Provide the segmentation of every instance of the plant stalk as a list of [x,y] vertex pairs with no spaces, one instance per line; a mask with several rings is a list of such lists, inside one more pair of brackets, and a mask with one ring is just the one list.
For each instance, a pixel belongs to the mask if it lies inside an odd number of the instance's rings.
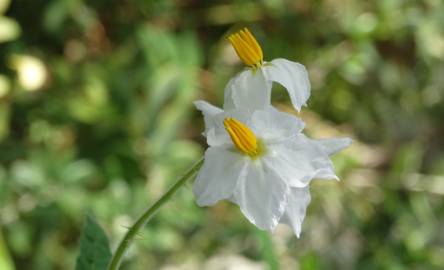
[[143,213],[135,223],[129,229],[120,243],[115,252],[112,258],[108,267],[108,270],[118,270],[122,260],[124,256],[132,241],[139,231],[157,212],[175,193],[178,189],[184,185],[188,180],[194,176],[203,164],[203,158],[202,158],[194,164],[183,176],[179,178],[177,182],[159,199]]

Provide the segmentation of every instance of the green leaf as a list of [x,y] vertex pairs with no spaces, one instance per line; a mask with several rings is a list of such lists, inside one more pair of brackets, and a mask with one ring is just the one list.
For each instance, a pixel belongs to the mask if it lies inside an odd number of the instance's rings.
[[106,235],[103,230],[95,221],[91,216],[87,216],[85,225],[82,234],[80,241],[80,254],[77,259],[76,266],[75,270],[106,270],[106,269],[111,258],[111,252],[109,247],[109,243]]

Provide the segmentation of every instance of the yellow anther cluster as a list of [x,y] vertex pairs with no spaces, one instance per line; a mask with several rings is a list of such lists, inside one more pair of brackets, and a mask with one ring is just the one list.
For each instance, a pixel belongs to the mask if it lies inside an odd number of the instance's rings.
[[255,69],[263,65],[263,54],[262,50],[260,46],[254,37],[248,29],[245,28],[229,36],[228,39],[234,48],[237,54],[240,58],[246,65]]
[[248,155],[252,157],[256,156],[260,153],[258,145],[257,139],[252,131],[248,127],[237,120],[233,118],[224,118],[224,125],[234,144],[239,151],[244,154]]

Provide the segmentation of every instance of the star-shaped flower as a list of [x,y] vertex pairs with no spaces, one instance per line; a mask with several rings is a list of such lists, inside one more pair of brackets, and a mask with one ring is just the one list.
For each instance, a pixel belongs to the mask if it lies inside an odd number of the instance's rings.
[[270,106],[266,108],[252,112],[248,110],[238,109],[224,111],[203,101],[195,101],[196,107],[203,112],[206,127],[204,134],[210,147],[206,150],[204,164],[197,176],[193,189],[198,205],[203,206],[213,205],[220,200],[227,199],[239,205],[240,209],[249,221],[261,229],[273,231],[279,222],[290,225],[298,237],[307,206],[310,201],[310,197],[308,184],[313,178],[326,179],[337,179],[329,155],[341,150],[350,144],[350,139],[346,138],[319,140],[311,140],[301,133],[304,123],[298,118],[292,115],[281,112]]
[[230,80],[225,89],[225,96],[224,109],[242,108],[252,109],[262,109],[270,105],[272,83],[276,82],[282,85],[288,92],[294,108],[300,111],[302,106],[305,105],[310,95],[310,84],[307,71],[302,64],[294,62],[281,58],[275,59],[269,62],[264,61],[262,49],[254,37],[247,28],[245,28],[227,37],[237,54],[248,68],[246,69]]

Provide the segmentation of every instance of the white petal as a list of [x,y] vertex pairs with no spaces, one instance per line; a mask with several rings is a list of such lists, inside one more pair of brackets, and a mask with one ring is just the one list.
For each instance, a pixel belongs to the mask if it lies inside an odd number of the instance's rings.
[[324,152],[322,148],[317,145],[307,138],[303,134],[299,134],[293,138],[282,143],[272,145],[268,145],[268,149],[269,153],[263,157],[264,162],[281,177],[292,187],[306,187],[313,178],[326,179],[338,179],[334,172],[334,167],[328,155]]
[[200,100],[194,102],[194,104],[198,110],[199,110],[203,113],[205,125],[205,130],[203,134],[207,139],[208,145],[213,146],[218,146],[230,143],[230,140],[223,127],[223,122],[219,119],[223,118],[224,112],[223,110],[210,104],[207,102]]
[[224,109],[227,110],[239,108],[252,111],[258,109],[262,109],[270,106],[271,92],[272,83],[265,79],[262,69],[254,70],[246,69],[230,80],[225,89]]
[[321,139],[311,140],[313,141],[322,147],[322,148],[328,155],[332,155],[340,151],[349,146],[352,142],[353,141],[349,138],[330,138],[326,139]]
[[197,100],[192,103],[196,106],[196,108],[202,112],[204,116],[206,122],[207,121],[206,117],[213,117],[218,114],[222,112],[223,112],[223,110],[205,101],[201,100]]
[[238,182],[246,178],[245,177],[247,172],[247,164],[245,157],[235,152],[232,152],[221,147],[211,147],[206,150],[205,155],[204,163],[197,176],[193,188],[193,192],[196,197],[197,204],[200,206],[204,206],[213,205],[220,200],[230,198]]
[[293,137],[301,131],[304,127],[304,122],[295,116],[287,113],[284,113],[270,106],[270,107],[264,110],[259,110],[254,112],[251,119],[251,127],[253,131],[256,135],[262,139],[267,142],[277,142]]
[[281,219],[280,222],[289,225],[293,230],[297,237],[300,236],[302,224],[306,214],[306,210],[311,200],[310,191],[308,186],[303,188],[291,188],[290,192],[288,196],[288,204],[286,210]]
[[307,71],[303,65],[301,64],[284,59],[273,59],[270,64],[266,65],[262,68],[264,72],[265,77],[270,81],[274,81],[280,84],[287,89],[291,99],[293,105],[299,112],[304,104],[305,106],[310,94],[310,84],[308,75]]
[[204,134],[205,136],[208,129],[214,128],[215,124],[214,118],[217,115],[224,112],[223,110],[215,106],[214,106],[207,102],[202,100],[198,100],[193,102],[193,103],[197,109],[201,111],[204,117],[205,126],[206,130]]
[[272,171],[266,167],[259,161],[255,162],[251,162],[246,177],[239,180],[238,184],[231,200],[238,204],[242,212],[250,222],[254,224],[259,228],[265,230],[274,230],[278,223],[286,207],[287,201],[287,195],[289,191],[288,185],[283,181]]

